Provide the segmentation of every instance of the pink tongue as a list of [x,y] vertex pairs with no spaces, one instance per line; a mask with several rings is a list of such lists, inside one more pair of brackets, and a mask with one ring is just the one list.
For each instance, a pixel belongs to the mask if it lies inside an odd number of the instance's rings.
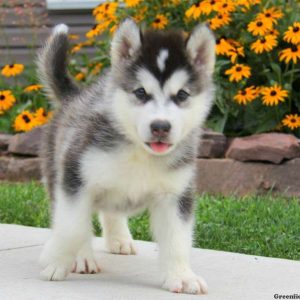
[[150,146],[154,152],[162,153],[168,150],[169,146],[168,144],[160,142],[156,142],[154,143],[150,143]]

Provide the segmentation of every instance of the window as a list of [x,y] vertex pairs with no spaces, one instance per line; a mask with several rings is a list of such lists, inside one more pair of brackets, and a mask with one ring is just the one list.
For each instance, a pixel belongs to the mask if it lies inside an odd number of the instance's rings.
[[91,9],[93,8],[102,2],[104,2],[104,0],[46,0],[48,10],[67,10],[86,9]]

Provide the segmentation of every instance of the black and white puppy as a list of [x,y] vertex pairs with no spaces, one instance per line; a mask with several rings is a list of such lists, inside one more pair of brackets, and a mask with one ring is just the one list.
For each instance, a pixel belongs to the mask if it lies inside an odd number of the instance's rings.
[[48,190],[53,202],[52,236],[45,246],[41,256],[42,274],[46,280],[64,280],[73,267],[75,272],[95,273],[99,271],[91,246],[92,236],[91,216],[94,211],[99,212],[107,249],[113,253],[135,254],[134,243],[127,225],[127,216],[149,209],[153,234],[159,245],[162,270],[164,275],[164,287],[173,292],[194,293],[207,293],[206,282],[190,269],[189,255],[192,244],[193,210],[193,189],[200,129],[208,114],[213,102],[213,84],[212,77],[215,61],[215,41],[213,35],[205,25],[198,25],[188,37],[177,31],[141,31],[132,20],[127,19],[119,27],[111,42],[111,67],[90,87],[83,89],[76,85],[67,73],[68,27],[63,24],[56,26],[40,54],[38,66],[41,80],[49,97],[56,105],[56,113],[48,126],[42,143],[43,173]]

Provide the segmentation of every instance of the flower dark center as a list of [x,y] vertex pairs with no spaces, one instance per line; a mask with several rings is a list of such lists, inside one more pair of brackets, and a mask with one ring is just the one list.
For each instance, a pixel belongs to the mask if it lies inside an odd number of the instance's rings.
[[267,17],[271,17],[271,14],[270,13],[266,13],[265,16]]
[[225,41],[226,41],[226,37],[225,36],[222,36],[218,39],[220,43],[222,39]]
[[161,19],[160,18],[156,18],[154,21],[154,23],[160,23],[161,21]]
[[196,4],[195,5],[197,8],[200,7],[200,2],[199,2]]
[[25,123],[29,123],[31,121],[29,117],[27,115],[23,115],[22,117],[25,122]]
[[292,53],[293,52],[297,52],[298,51],[298,47],[296,45],[292,45],[291,48]]
[[104,10],[108,10],[110,5],[109,4],[108,2],[107,5],[106,3],[104,8],[106,9]]
[[218,17],[218,19],[222,19],[223,17],[223,16],[219,14]]
[[260,27],[264,24],[260,21],[259,21],[255,24],[259,27]]
[[2,102],[5,98],[5,96],[3,95],[2,96],[1,94],[0,99]]
[[222,7],[225,8],[228,6],[227,2],[226,4],[225,2]]
[[261,38],[260,41],[263,45],[266,41],[265,38]]
[[14,64],[12,64],[8,66],[10,67],[8,68],[14,68]]
[[213,0],[209,3],[212,5],[213,5],[217,2],[214,0]]
[[295,33],[299,31],[299,27],[298,26],[294,26],[296,27],[293,27],[293,32]]
[[296,119],[295,118],[291,118],[293,119],[290,119],[291,124],[292,123],[296,123]]
[[236,67],[236,71],[239,72],[243,69],[240,67]]
[[277,92],[273,90],[274,91],[271,91],[270,95],[273,96],[274,96],[278,93]]
[[244,89],[241,93],[242,96],[243,94],[243,96],[247,94],[245,90]]

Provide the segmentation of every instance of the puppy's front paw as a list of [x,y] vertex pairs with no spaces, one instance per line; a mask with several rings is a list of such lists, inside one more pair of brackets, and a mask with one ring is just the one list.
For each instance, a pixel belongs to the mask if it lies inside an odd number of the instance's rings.
[[163,285],[163,288],[175,293],[200,294],[206,294],[208,290],[207,285],[204,279],[196,275],[192,272],[186,272],[189,274],[184,273],[180,274],[175,274],[171,276],[167,277]]
[[57,263],[52,263],[46,266],[41,273],[41,275],[42,279],[50,281],[60,281],[65,279],[69,273],[70,272],[70,268],[69,264],[67,265],[61,263],[55,262]]
[[80,250],[76,258],[76,262],[74,264],[72,271],[73,273],[86,274],[95,274],[100,272],[101,271],[94,257],[93,252],[91,249],[84,249]]
[[133,240],[131,237],[111,237],[106,239],[106,246],[108,250],[108,251],[114,254],[131,255],[135,255],[136,253],[136,251]]
[[53,239],[51,239],[45,245],[39,260],[39,262],[43,269],[41,273],[42,279],[46,280],[57,281],[64,280],[70,272],[74,259],[74,253],[62,252],[63,247]]

